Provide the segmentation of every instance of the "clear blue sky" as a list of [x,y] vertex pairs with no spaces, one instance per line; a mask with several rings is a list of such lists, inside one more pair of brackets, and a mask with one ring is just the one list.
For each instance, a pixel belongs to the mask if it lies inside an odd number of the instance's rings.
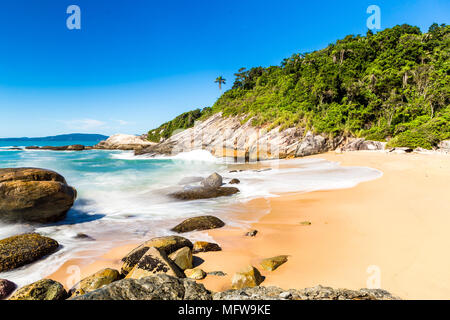
[[[117,133],[143,133],[185,111],[199,107],[211,106],[220,94],[214,79],[221,74],[228,80],[226,89],[232,85],[234,72],[241,67],[278,65],[282,59],[294,53],[319,49],[349,34],[366,34],[367,6],[375,4],[381,7],[382,29],[405,23],[419,26],[425,32],[433,22],[450,24],[450,0],[394,1],[357,0],[341,1],[263,0],[74,0],[0,0],[0,137],[39,136],[76,132],[112,134]],[[81,7],[81,30],[68,30],[66,26],[67,8],[71,3]]]

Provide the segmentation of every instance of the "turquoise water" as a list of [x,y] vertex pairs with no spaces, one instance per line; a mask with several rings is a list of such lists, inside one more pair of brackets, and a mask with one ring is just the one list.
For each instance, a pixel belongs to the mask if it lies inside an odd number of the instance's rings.
[[[52,237],[61,244],[61,249],[45,259],[11,272],[1,273],[0,277],[10,279],[21,285],[36,281],[54,272],[66,261],[72,258],[79,258],[92,261],[110,248],[126,243],[143,241],[152,237],[172,234],[169,229],[186,217],[209,214],[221,217],[228,225],[245,226],[247,221],[233,221],[228,218],[229,206],[233,203],[241,203],[257,197],[269,197],[280,193],[297,191],[301,192],[352,187],[361,182],[377,178],[382,174],[374,169],[357,167],[353,168],[339,166],[339,164],[319,159],[292,160],[289,167],[280,167],[278,161],[268,162],[272,167],[271,171],[257,172],[250,170],[242,172],[230,173],[227,164],[222,160],[218,160],[206,151],[200,150],[185,153],[169,158],[150,158],[133,156],[133,152],[123,151],[95,150],[83,151],[7,150],[11,146],[25,146],[26,142],[0,146],[0,168],[15,167],[35,167],[53,170],[63,175],[69,184],[77,189],[78,197],[65,220],[51,225],[7,224],[0,224],[0,239],[25,232],[35,232]],[[238,186],[240,193],[234,196],[207,200],[187,201],[174,201],[167,194],[181,187],[177,184],[183,177],[194,176],[205,177],[214,172],[220,173],[226,182],[236,177],[242,181]],[[206,234],[197,233],[187,235],[192,240],[200,239],[209,240]],[[95,239],[95,241],[75,239],[77,233],[84,233]],[[40,142],[40,145],[55,145],[54,143]],[[59,145],[75,144],[73,140]]]

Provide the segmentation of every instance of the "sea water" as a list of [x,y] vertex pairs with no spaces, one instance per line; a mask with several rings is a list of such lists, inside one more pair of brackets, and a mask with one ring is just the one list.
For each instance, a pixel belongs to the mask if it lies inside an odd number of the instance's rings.
[[[271,170],[251,170],[231,172],[226,161],[213,157],[208,151],[198,150],[184,153],[171,157],[152,158],[144,156],[136,156],[130,151],[100,150],[76,151],[10,150],[10,147],[30,145],[15,141],[13,145],[3,142],[0,146],[0,168],[19,167],[35,167],[53,170],[64,176],[69,184],[77,189],[78,196],[66,219],[57,223],[43,225],[21,224],[0,224],[0,239],[25,232],[36,232],[54,239],[60,243],[61,247],[57,252],[37,262],[9,272],[0,273],[0,278],[6,278],[22,285],[38,280],[53,273],[66,261],[73,258],[94,259],[113,247],[126,243],[143,241],[152,237],[172,234],[170,228],[183,219],[189,217],[207,214],[218,216],[229,225],[244,226],[246,222],[232,221],[226,217],[231,204],[241,203],[258,197],[272,197],[287,192],[305,192],[353,187],[361,182],[381,177],[381,172],[374,169],[363,167],[342,167],[338,163],[317,159],[300,159],[284,161],[289,164],[286,168],[279,167],[277,161],[266,161]],[[216,171],[223,176],[226,182],[233,178],[238,178],[241,182],[238,186],[241,192],[233,196],[204,200],[186,201],[176,201],[167,196],[170,191],[181,187],[178,183],[182,178],[192,176],[205,177]],[[80,239],[75,236],[80,233],[87,235],[93,239]],[[38,145],[56,145],[40,141]],[[206,235],[195,235],[205,239]]]

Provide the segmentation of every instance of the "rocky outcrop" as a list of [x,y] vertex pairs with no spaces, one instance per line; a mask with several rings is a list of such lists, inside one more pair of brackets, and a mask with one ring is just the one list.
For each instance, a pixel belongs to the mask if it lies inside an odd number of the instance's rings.
[[141,258],[134,267],[128,274],[126,278],[138,279],[162,273],[172,276],[183,278],[184,274],[173,261],[169,259],[164,251],[154,247],[151,247]]
[[59,246],[58,242],[52,239],[35,233],[25,234],[14,236],[0,240],[0,272],[11,270],[33,262],[43,257],[56,251]]
[[319,286],[298,290],[291,289],[287,291],[277,287],[266,287],[260,286],[258,287],[249,287],[237,290],[230,290],[213,294],[213,299],[216,300],[395,300],[399,299],[383,289],[363,289],[357,290],[339,289],[335,289],[328,287]]
[[67,298],[67,293],[62,284],[58,282],[48,279],[43,279],[21,288],[14,293],[8,300],[63,300]]
[[6,299],[16,288],[17,287],[16,284],[8,280],[4,279],[0,279],[0,300]]
[[314,136],[312,132],[308,132],[298,146],[294,156],[301,157],[322,153],[329,150],[326,138],[320,135]]
[[163,274],[160,274],[155,276],[138,279],[126,279],[120,280],[102,288],[81,296],[73,298],[73,300],[212,300],[211,292],[206,289],[203,285],[187,279],[181,279]]
[[284,255],[280,255],[275,257],[264,259],[260,263],[262,268],[268,271],[273,271],[283,264],[287,262],[288,260],[288,256]]
[[181,270],[191,269],[193,267],[193,263],[192,250],[188,247],[184,247],[170,254],[169,257]]
[[241,271],[234,274],[232,280],[232,288],[235,289],[240,289],[248,287],[253,287],[257,286],[262,283],[264,279],[263,278],[259,271],[255,267],[251,266],[247,266],[247,267],[241,270]]
[[225,196],[230,196],[239,192],[239,189],[232,187],[221,187],[217,188],[201,187],[190,187],[183,190],[172,193],[169,195],[172,197],[179,200],[191,200],[208,199],[220,197]]
[[8,222],[38,222],[42,223],[58,221],[65,218],[67,212],[72,206],[76,197],[76,189],[67,185],[65,179],[57,173],[49,170],[33,168],[15,168],[13,169],[0,169],[0,220]]
[[220,246],[217,244],[204,241],[198,241],[194,243],[193,252],[194,253],[204,252],[213,251],[220,251],[222,250]]
[[202,185],[207,188],[218,188],[222,186],[223,182],[223,178],[217,173],[213,173],[202,181]]
[[200,216],[198,217],[188,218],[170,230],[175,232],[182,233],[186,232],[206,230],[211,229],[223,227],[225,224],[223,221],[216,217],[212,216]]
[[43,147],[35,146],[29,146],[25,147],[25,149],[30,150],[42,150],[61,151],[82,151],[90,148],[83,145],[66,145],[64,146],[41,146]]
[[107,268],[103,269],[88,277],[83,279],[72,288],[69,291],[69,295],[73,297],[76,296],[82,295],[100,288],[111,283],[120,279],[120,273],[114,269]]
[[205,278],[207,274],[202,269],[198,268],[193,268],[195,269],[186,269],[184,272],[187,278],[195,280],[201,280]]
[[116,149],[121,150],[140,150],[146,147],[155,145],[155,143],[142,139],[142,137],[138,136],[122,134],[116,134],[101,142],[94,146],[94,149],[108,149],[112,150]]
[[123,263],[121,270],[122,275],[127,275],[134,267],[149,249],[153,247],[157,248],[163,251],[168,255],[184,247],[193,248],[193,245],[191,241],[185,238],[178,236],[168,236],[162,237],[153,238],[145,242],[133,250],[126,256],[122,259]]
[[342,151],[359,151],[368,150],[372,151],[377,150],[384,150],[386,145],[386,142],[382,142],[376,141],[366,140],[363,138],[354,138],[356,139],[351,139],[343,146],[342,147]]

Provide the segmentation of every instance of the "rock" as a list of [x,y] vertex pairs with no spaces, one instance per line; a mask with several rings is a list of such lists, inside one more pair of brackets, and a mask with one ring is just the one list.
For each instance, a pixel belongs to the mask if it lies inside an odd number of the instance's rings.
[[412,153],[414,150],[412,148],[404,147],[394,147],[396,148],[389,149],[388,152],[393,153],[403,154],[406,153]]
[[218,188],[222,186],[223,182],[223,178],[217,173],[213,173],[202,181],[203,186],[207,188]]
[[86,240],[95,241],[95,239],[88,235],[83,233],[78,233],[73,237],[76,239]]
[[186,219],[182,222],[170,230],[176,232],[181,233],[193,231],[198,231],[211,229],[223,227],[225,224],[223,221],[216,217],[207,215],[209,216],[200,216]]
[[150,239],[131,251],[129,254],[122,259],[123,263],[121,270],[122,275],[127,275],[134,267],[142,257],[151,247],[155,247],[163,251],[168,255],[176,251],[181,248],[186,247],[193,248],[192,242],[185,238],[178,236],[167,236],[163,237],[159,237]]
[[76,190],[68,185],[63,177],[55,172],[43,169],[25,168],[18,168],[16,169],[0,169],[0,220],[7,222],[37,222],[42,223],[58,221],[64,218],[67,212],[72,206],[76,197]]
[[206,274],[214,276],[219,276],[223,277],[221,276],[226,276],[226,273],[225,273],[221,271],[212,271],[214,272],[209,272]]
[[100,288],[111,283],[120,279],[120,272],[114,269],[107,268],[103,269],[88,277],[83,279],[72,288],[69,291],[69,295],[73,297],[76,296],[82,295]]
[[139,279],[157,274],[162,273],[172,276],[183,278],[185,274],[180,270],[176,264],[169,259],[164,251],[159,249],[155,247],[150,247],[146,253],[142,257],[126,277],[127,278]]
[[205,278],[206,277],[206,273],[201,269],[199,268],[196,268],[192,269],[186,269],[184,272],[187,278],[189,278],[195,280],[201,280]]
[[236,178],[232,179],[229,183],[230,184],[239,184],[240,182],[240,180]]
[[309,221],[303,221],[299,223],[302,225],[305,226],[310,226],[312,223]]
[[259,232],[256,230],[251,230],[244,235],[246,236],[252,237],[257,236],[255,235]]
[[67,293],[62,284],[53,280],[47,279],[43,279],[21,288],[14,293],[8,300],[63,300],[67,298]]
[[223,196],[229,196],[238,193],[239,189],[232,187],[222,187],[216,188],[196,187],[185,190],[169,194],[174,198],[181,200],[193,200],[204,199],[215,198]]
[[52,239],[35,233],[25,234],[14,236],[0,240],[0,272],[11,270],[33,262],[43,257],[56,251],[59,246],[58,242]]
[[4,279],[0,279],[0,300],[6,299],[16,288],[17,287],[16,284],[8,280]]
[[443,150],[446,151],[450,151],[450,140],[443,140],[445,141],[441,141],[438,145],[438,148]]
[[68,147],[67,145],[67,150],[72,151],[80,151],[85,150],[85,146],[83,145],[69,145]]
[[222,250],[220,246],[218,244],[214,243],[207,242],[203,241],[198,241],[194,243],[193,249],[193,253],[205,252],[212,251],[220,251]]
[[145,140],[138,136],[122,134],[116,134],[101,142],[94,146],[94,149],[110,149],[115,150],[113,149],[126,150],[140,150],[146,147],[150,146],[155,145],[155,143]]
[[104,287],[81,296],[73,298],[73,300],[212,300],[211,292],[205,289],[204,285],[188,279],[181,279],[163,274],[153,276],[140,279],[126,279],[120,280]]
[[268,271],[273,271],[283,264],[287,262],[288,260],[288,256],[284,255],[274,257],[265,259],[260,262],[262,268]]
[[202,177],[185,177],[181,179],[178,184],[181,185],[188,185],[188,184],[201,182],[205,179]]
[[327,147],[326,139],[320,135],[316,136],[315,136],[309,131],[301,142],[298,146],[296,151],[295,154],[297,157],[302,157],[317,154],[324,152],[328,150]]
[[170,254],[169,257],[181,270],[191,269],[193,266],[192,261],[193,261],[191,248],[187,247],[184,247]]
[[353,138],[355,139],[350,139],[350,141],[342,147],[343,152],[344,151],[349,151],[376,150],[384,150],[386,145],[386,142],[382,142],[376,141],[366,140],[363,138]]
[[298,290],[286,290],[276,287],[271,286],[271,287],[258,286],[258,287],[245,288],[237,290],[230,290],[213,294],[213,300],[283,300],[287,299],[296,300],[396,300],[399,299],[383,289],[361,289],[357,291],[344,289],[336,289],[320,286]]
[[256,268],[252,266],[248,266],[239,272],[234,274],[232,280],[232,288],[235,289],[241,289],[247,287],[253,287],[257,286],[261,283],[263,282],[263,278],[260,273]]

